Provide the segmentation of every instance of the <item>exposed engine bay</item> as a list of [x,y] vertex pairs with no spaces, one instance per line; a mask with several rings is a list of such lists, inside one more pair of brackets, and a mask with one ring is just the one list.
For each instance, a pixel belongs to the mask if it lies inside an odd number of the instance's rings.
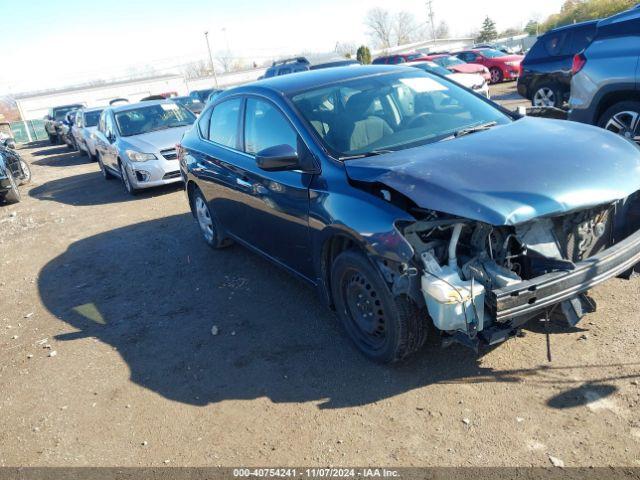
[[[416,262],[420,273],[421,292],[434,325],[443,332],[463,334],[473,341],[482,331],[494,333],[483,335],[488,343],[500,341],[513,334],[517,328],[536,315],[549,314],[550,310],[564,317],[570,325],[575,325],[585,313],[593,312],[593,307],[585,293],[593,281],[576,284],[576,280],[564,280],[562,273],[570,277],[573,272],[586,271],[583,278],[589,278],[588,268],[590,259],[607,253],[609,248],[621,242],[640,229],[640,196],[636,193],[628,198],[609,204],[552,217],[543,217],[513,226],[494,226],[477,221],[454,218],[435,212],[425,212],[420,220],[404,227],[403,234],[414,249]],[[632,257],[627,260],[633,263],[623,272],[614,271],[615,276],[630,275],[637,264],[637,258]],[[505,306],[508,301],[522,303],[510,318]],[[568,284],[562,289],[549,287],[551,275],[556,285]],[[542,285],[554,295],[539,293]],[[617,262],[617,269],[624,268],[625,264]],[[526,286],[524,296],[519,286]],[[508,299],[500,304],[501,297]]]

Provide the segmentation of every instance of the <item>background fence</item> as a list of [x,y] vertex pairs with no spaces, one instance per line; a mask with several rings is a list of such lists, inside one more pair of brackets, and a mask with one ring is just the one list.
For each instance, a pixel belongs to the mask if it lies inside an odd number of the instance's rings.
[[49,139],[44,128],[44,120],[32,120],[28,121],[13,122],[10,124],[16,143],[26,143],[32,141]]

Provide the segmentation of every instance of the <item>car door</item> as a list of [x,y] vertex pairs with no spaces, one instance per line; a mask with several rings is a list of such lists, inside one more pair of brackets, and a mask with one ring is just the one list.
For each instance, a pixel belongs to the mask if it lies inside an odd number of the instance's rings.
[[107,112],[105,119],[105,138],[106,142],[104,148],[103,163],[107,166],[119,173],[119,168],[117,164],[117,153],[116,144],[117,138],[115,121],[112,112]]
[[261,151],[268,148],[286,144],[292,147],[301,158],[308,159],[311,154],[290,121],[277,105],[265,97],[247,96],[244,106],[243,131],[243,149],[248,157],[242,166],[242,178],[246,185],[243,194],[245,198],[245,220],[242,224],[241,235],[258,248],[281,263],[308,278],[313,278],[308,221],[309,195],[309,186],[314,174],[299,170],[270,172],[260,169],[256,162],[256,155]]
[[76,111],[74,122],[72,128],[72,134],[79,148],[85,148],[84,138],[82,134],[83,124],[83,114],[80,109],[77,113]]

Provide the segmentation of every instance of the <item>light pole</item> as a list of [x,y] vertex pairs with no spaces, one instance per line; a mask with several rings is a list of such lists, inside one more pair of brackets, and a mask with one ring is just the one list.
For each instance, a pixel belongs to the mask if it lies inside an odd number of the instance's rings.
[[218,88],[218,82],[217,77],[214,66],[213,61],[211,50],[208,37],[208,31],[205,31],[204,33],[207,45],[208,53],[209,55],[210,65],[213,72],[215,84],[216,88]]

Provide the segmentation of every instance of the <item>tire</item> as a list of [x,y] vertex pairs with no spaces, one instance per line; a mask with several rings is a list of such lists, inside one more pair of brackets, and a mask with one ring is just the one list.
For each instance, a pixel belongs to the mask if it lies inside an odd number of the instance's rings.
[[123,162],[119,162],[119,166],[121,178],[124,188],[127,193],[133,196],[137,195],[138,191],[131,183],[129,175]]
[[194,208],[194,212],[203,240],[212,248],[217,249],[229,246],[233,242],[224,235],[217,218],[213,215],[205,198],[201,191],[196,187],[192,194],[192,199]]
[[19,185],[25,185],[30,183],[31,181],[32,176],[31,171],[29,166],[24,160],[20,159],[20,165],[23,172],[23,176],[20,180]]
[[500,83],[502,82],[504,77],[503,73],[501,69],[497,67],[491,67],[490,69],[491,79],[491,83],[494,84]]
[[100,170],[104,179],[107,180],[111,180],[115,177],[110,173],[105,165],[104,165],[99,153],[97,155],[97,161],[99,165]]
[[537,107],[552,107],[561,108],[564,104],[564,94],[559,85],[552,83],[545,83],[547,84],[542,84],[536,87],[532,96],[532,106]]
[[58,140],[57,135],[48,134],[50,144],[52,145],[56,145],[58,142]]
[[623,101],[613,105],[602,114],[598,121],[598,126],[629,139],[633,139],[635,142],[640,144],[640,101]]
[[348,250],[338,255],[333,264],[331,274],[331,290],[337,313],[347,333],[356,346],[365,356],[379,363],[393,363],[403,360],[418,351],[425,343],[428,331],[427,316],[408,297],[393,297],[381,275],[361,251]]
[[10,188],[5,194],[4,199],[6,203],[17,203],[21,201],[21,196],[19,191],[18,186],[14,178],[12,173],[7,168],[7,174],[10,184]]

